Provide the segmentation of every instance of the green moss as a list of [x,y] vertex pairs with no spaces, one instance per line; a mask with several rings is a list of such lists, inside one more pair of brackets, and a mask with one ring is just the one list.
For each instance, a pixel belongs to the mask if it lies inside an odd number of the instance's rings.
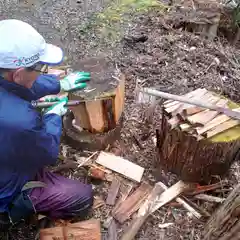
[[86,33],[94,29],[96,33],[100,35],[101,38],[109,42],[111,41],[113,42],[119,40],[123,33],[122,26],[128,24],[137,13],[141,13],[146,12],[152,9],[159,11],[161,11],[168,8],[157,0],[115,0],[110,2],[108,6],[101,12],[96,14],[92,17],[88,23],[81,26],[80,27],[81,34]]
[[[228,142],[236,140],[240,138],[240,127],[239,125],[237,126],[232,128],[225,131],[210,138],[210,141],[215,142]],[[228,99],[228,107],[232,109],[237,108],[239,108],[240,106],[234,102]],[[223,96],[222,98],[224,98]]]

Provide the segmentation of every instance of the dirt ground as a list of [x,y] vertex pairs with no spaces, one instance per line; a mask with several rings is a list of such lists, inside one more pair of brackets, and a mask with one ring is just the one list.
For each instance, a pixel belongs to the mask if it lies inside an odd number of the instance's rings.
[[[137,83],[143,86],[147,86],[171,93],[181,94],[200,87],[204,87],[226,96],[237,102],[240,102],[239,90],[240,86],[239,79],[240,73],[238,65],[240,53],[239,49],[233,48],[223,39],[219,39],[213,42],[204,39],[199,36],[177,29],[172,28],[172,22],[164,19],[163,15],[158,12],[152,11],[136,17],[127,28],[123,38],[116,45],[108,44],[99,44],[98,38],[93,29],[89,29],[87,33],[79,31],[79,26],[88,22],[93,13],[102,11],[108,1],[89,1],[87,7],[84,1],[72,1],[73,5],[66,5],[66,1],[59,0],[53,1],[40,1],[34,6],[23,3],[19,6],[12,4],[1,8],[1,18],[17,18],[27,21],[37,28],[49,41],[63,47],[70,63],[75,62],[84,57],[96,55],[102,52],[107,53],[117,65],[126,75],[127,79],[126,86],[126,102],[124,116],[124,124],[120,140],[111,151],[116,152],[127,159],[137,163],[146,169],[144,175],[144,180],[153,184],[158,180],[164,180],[170,185],[177,181],[177,177],[170,174],[163,174],[155,155],[155,130],[159,125],[159,116],[160,106],[156,106],[153,116],[148,111],[149,104],[138,104],[133,93]],[[136,239],[166,240],[189,239],[201,239],[201,234],[204,227],[204,222],[199,222],[184,209],[180,207],[166,206],[151,216],[140,231]],[[37,230],[35,226],[27,227],[23,224],[18,228],[14,228],[9,235],[10,239],[36,239]],[[240,165],[235,162],[226,178],[230,190],[240,179]],[[63,144],[61,153],[65,158],[76,160],[76,155],[80,157],[85,153],[77,152],[69,146]],[[107,218],[111,209],[105,206],[92,212],[94,217],[99,217],[103,223]],[[109,184],[105,182],[95,185],[95,194],[105,198]],[[212,214],[218,205],[194,200],[196,204],[205,209]],[[65,170],[63,174],[73,178],[80,178],[80,172]],[[171,226],[163,229],[158,225],[162,223],[175,223]],[[119,237],[129,223],[122,226],[118,225]],[[150,119],[150,123],[146,121],[146,116]],[[107,230],[103,228],[103,236]],[[226,192],[222,197],[228,196]],[[134,138],[138,139],[137,144]]]

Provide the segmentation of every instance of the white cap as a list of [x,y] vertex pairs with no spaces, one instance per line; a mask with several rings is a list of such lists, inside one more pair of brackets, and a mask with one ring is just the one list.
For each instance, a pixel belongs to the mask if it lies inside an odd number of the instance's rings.
[[9,19],[0,21],[0,68],[11,69],[16,69],[22,67],[28,67],[32,66],[38,62],[40,62],[51,65],[56,65],[61,63],[63,59],[63,51],[58,47],[51,44],[47,44],[44,39],[32,26],[25,22],[19,20],[13,19]]

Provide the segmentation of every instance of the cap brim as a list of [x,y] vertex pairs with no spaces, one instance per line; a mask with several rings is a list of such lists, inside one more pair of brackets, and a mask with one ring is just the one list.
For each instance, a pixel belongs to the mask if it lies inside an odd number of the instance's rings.
[[40,58],[40,62],[45,64],[52,65],[56,65],[60,64],[63,60],[64,55],[62,49],[56,46],[51,44],[47,44],[46,46],[44,56],[43,54]]

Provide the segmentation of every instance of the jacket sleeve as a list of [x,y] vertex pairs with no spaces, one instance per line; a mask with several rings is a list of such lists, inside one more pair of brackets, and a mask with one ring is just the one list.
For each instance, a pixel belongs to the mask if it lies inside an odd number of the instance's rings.
[[37,168],[39,169],[45,166],[50,165],[56,163],[59,152],[61,135],[62,131],[62,120],[60,116],[53,114],[43,115],[36,113],[36,117],[32,123],[30,128],[24,130],[23,134],[21,134],[22,140],[19,151],[26,160],[26,164],[28,164],[28,167],[32,166],[33,168]]
[[34,83],[31,89],[32,92],[34,96],[34,99],[31,100],[37,100],[47,95],[49,95],[58,94],[60,91],[60,81],[59,81],[57,76],[52,74],[48,74],[44,75],[40,75]]

